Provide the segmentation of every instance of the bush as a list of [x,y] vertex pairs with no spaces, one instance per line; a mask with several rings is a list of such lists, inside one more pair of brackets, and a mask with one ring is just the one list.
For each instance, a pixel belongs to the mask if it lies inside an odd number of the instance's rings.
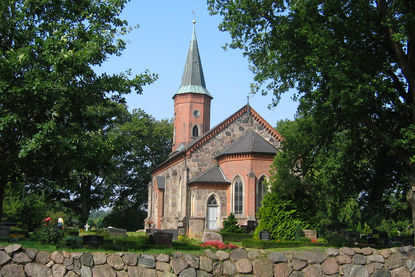
[[50,224],[47,225],[42,227],[34,231],[31,237],[31,239],[37,241],[50,244],[57,244],[59,240],[61,240],[62,239],[64,234],[63,231]]
[[255,248],[259,249],[274,248],[287,248],[305,246],[326,246],[327,242],[323,240],[319,240],[316,242],[311,242],[310,240],[282,241],[272,240],[268,241],[255,239],[246,239],[242,241],[242,246],[246,248]]
[[149,244],[149,238],[142,236],[120,237],[115,237],[105,236],[104,239],[103,246],[102,244],[101,249],[117,251],[139,250],[148,248],[147,244]]
[[242,233],[243,231],[239,225],[238,222],[233,213],[230,213],[230,214],[227,219],[223,222],[223,227],[221,230],[221,232],[230,233]]
[[229,243],[227,244],[222,242],[216,241],[211,241],[204,243],[200,244],[201,247],[207,248],[224,249],[234,249],[239,247],[237,246]]
[[270,194],[266,194],[261,206],[259,213],[260,220],[258,225],[255,230],[255,237],[258,238],[259,232],[265,230],[269,231],[271,235],[271,239],[288,240],[293,240],[298,238],[301,234],[301,230],[306,228],[307,224],[299,219],[296,215],[296,210],[290,208],[291,202],[279,199],[277,195],[273,193],[268,193]]
[[235,242],[239,242],[245,239],[249,239],[252,238],[252,234],[242,233],[234,233],[220,232],[220,233],[222,236],[223,241]]

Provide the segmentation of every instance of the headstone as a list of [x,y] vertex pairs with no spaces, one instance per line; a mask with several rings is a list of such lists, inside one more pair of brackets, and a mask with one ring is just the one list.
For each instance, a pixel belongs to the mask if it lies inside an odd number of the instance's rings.
[[9,238],[10,228],[10,226],[0,226],[0,238],[7,239]]
[[167,247],[172,247],[172,241],[173,235],[172,233],[162,232],[164,231],[159,231],[154,234],[154,238],[155,244],[160,245],[169,246]]
[[271,233],[269,231],[265,230],[261,231],[259,233],[259,239],[262,240],[269,241],[270,239]]
[[110,236],[127,236],[126,231],[126,229],[115,228],[113,227],[108,227],[107,229],[109,233]]
[[360,238],[360,232],[354,231],[346,231],[344,234],[345,239],[348,241],[357,242]]
[[315,230],[302,230],[306,238],[310,239],[311,240],[315,240],[316,242],[317,238],[317,231]]
[[85,231],[89,232],[87,231],[89,231],[89,226],[90,228],[89,224],[87,224],[83,227],[85,227]]
[[247,223],[247,232],[249,233],[254,230],[255,230],[256,225],[256,221],[252,220],[248,220]]
[[218,233],[212,232],[207,232],[207,231],[203,233],[202,239],[202,243],[205,243],[209,241],[216,241],[223,242],[222,235]]
[[164,230],[155,229],[154,233],[160,232],[171,233],[172,233],[173,237],[173,241],[177,241],[178,240],[178,236],[179,232],[178,229],[162,229]]
[[103,244],[103,236],[95,235],[84,235],[86,236],[82,236],[83,241],[83,245],[87,245],[92,247],[97,248]]

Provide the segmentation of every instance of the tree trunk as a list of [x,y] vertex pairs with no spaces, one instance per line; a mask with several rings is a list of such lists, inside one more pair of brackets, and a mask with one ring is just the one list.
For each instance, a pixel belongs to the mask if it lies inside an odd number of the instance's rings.
[[0,222],[2,222],[3,210],[3,203],[5,192],[6,183],[1,179],[0,180]]
[[410,183],[410,187],[407,193],[406,197],[407,201],[411,208],[412,216],[412,222],[414,233],[413,231],[414,239],[414,246],[415,244],[415,174],[412,172],[410,172],[408,178]]
[[82,228],[85,224],[86,224],[89,217],[91,204],[90,206],[90,189],[91,187],[90,182],[90,178],[88,177],[84,177],[86,178],[81,178],[81,191],[80,195],[81,201],[80,213],[81,211],[80,218],[80,222]]

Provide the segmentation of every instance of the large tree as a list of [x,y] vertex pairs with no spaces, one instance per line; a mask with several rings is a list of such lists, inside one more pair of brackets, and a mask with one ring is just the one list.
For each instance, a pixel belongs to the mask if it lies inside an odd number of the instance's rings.
[[148,74],[132,75],[129,72],[111,75],[95,73],[94,68],[100,65],[111,55],[120,55],[126,44],[120,36],[129,30],[127,22],[118,18],[127,0],[102,1],[98,0],[58,0],[54,1],[34,0],[2,0],[0,4],[0,160],[0,219],[2,214],[2,204],[5,188],[23,180],[30,183],[54,184],[71,177],[73,170],[77,168],[82,151],[90,150],[87,143],[96,141],[98,132],[106,125],[99,126],[94,118],[93,110],[99,107],[107,107],[112,102],[124,102],[123,95],[134,90],[140,94],[143,85],[151,83],[156,76]]
[[415,225],[415,199],[413,195],[415,188],[415,34],[415,2],[408,0],[378,0],[374,1],[360,0],[324,0],[270,1],[244,0],[240,1],[224,0],[208,0],[211,11],[223,15],[223,20],[219,29],[230,32],[232,39],[230,47],[243,49],[250,61],[255,75],[254,91],[273,92],[277,102],[281,94],[293,88],[297,89],[296,97],[300,100],[299,110],[314,120],[314,127],[324,131],[328,135],[321,143],[332,144],[334,135],[350,129],[372,139],[361,142],[375,144],[387,154],[393,162],[401,165],[402,172],[396,172],[397,183],[405,185],[408,201],[412,209],[412,219]]
[[115,162],[117,169],[113,171],[112,177],[114,185],[114,191],[111,203],[115,206],[135,207],[137,209],[146,209],[147,205],[147,193],[148,185],[151,180],[151,172],[157,165],[166,160],[171,152],[173,127],[171,122],[167,120],[157,120],[152,116],[147,114],[142,110],[138,109],[133,111],[129,116],[129,119],[118,127],[114,132],[118,138],[117,144],[122,147],[121,152],[115,158]]
[[[373,230],[381,225],[382,220],[396,222],[404,220],[403,215],[409,219],[408,208],[398,208],[401,203],[405,204],[401,180],[402,165],[392,159],[385,149],[375,143],[373,136],[368,132],[351,128],[336,132],[332,134],[327,134],[325,129],[320,128],[312,118],[299,114],[294,121],[287,120],[278,122],[277,127],[278,132],[284,137],[282,151],[277,154],[273,166],[274,172],[270,179],[271,191],[282,200],[294,200],[292,204],[304,220],[308,221],[310,225],[321,233],[331,230],[360,229],[368,223]],[[330,143],[326,142],[329,136]]]

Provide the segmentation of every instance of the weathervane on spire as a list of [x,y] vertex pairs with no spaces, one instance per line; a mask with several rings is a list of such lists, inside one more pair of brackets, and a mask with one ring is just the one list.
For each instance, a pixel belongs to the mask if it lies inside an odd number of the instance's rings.
[[196,18],[195,20],[196,16],[196,13],[193,9],[192,11],[193,17],[193,21],[192,21],[194,25],[196,22]]

